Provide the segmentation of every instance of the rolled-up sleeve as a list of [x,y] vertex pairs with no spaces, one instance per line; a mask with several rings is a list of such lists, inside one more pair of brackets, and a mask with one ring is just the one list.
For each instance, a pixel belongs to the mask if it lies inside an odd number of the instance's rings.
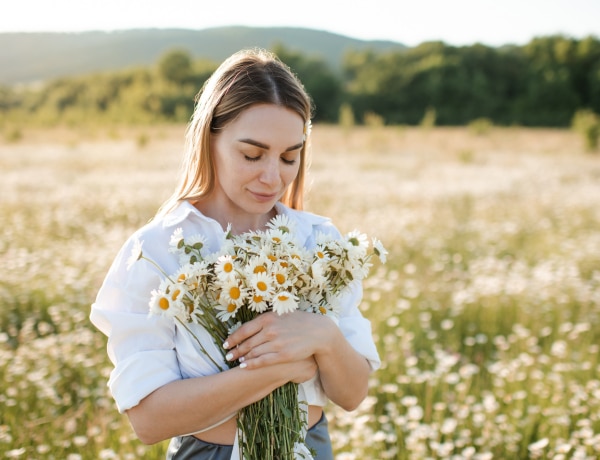
[[359,283],[353,283],[349,292],[345,296],[343,303],[344,305],[339,318],[339,327],[345,337],[355,350],[367,359],[371,367],[372,371],[377,370],[381,365],[381,361],[373,339],[371,325],[370,321],[361,314],[359,307],[362,297],[362,285]]
[[177,361],[174,338],[175,332],[174,322],[169,319],[148,315],[151,291],[157,287],[161,278],[159,272],[143,260],[136,262],[131,269],[127,270],[125,261],[131,250],[132,242],[128,241],[114,261],[91,308],[90,321],[108,337],[107,349],[109,357],[114,365],[108,384],[118,409],[122,413],[138,404],[142,399],[165,384],[182,378]]

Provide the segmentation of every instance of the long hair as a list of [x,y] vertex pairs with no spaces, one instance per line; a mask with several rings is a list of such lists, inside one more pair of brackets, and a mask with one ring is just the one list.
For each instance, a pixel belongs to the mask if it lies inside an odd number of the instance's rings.
[[[210,147],[210,135],[219,131],[236,118],[246,109],[258,104],[276,104],[298,113],[305,123],[309,123],[312,113],[312,100],[295,74],[274,54],[262,49],[248,49],[239,51],[228,58],[220,65],[205,83],[197,96],[195,109],[185,135],[185,149],[179,178],[174,192],[159,209],[157,215],[163,215],[169,212],[182,200],[197,200],[211,193],[215,186],[215,169]],[[306,139],[300,153],[300,167],[296,178],[288,187],[280,201],[293,209],[302,209],[307,163],[307,153],[308,139]]]

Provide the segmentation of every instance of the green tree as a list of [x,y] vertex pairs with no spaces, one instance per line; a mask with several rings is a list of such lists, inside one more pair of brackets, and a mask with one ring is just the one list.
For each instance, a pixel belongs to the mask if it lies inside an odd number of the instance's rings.
[[184,50],[172,50],[163,55],[160,59],[158,64],[159,74],[164,80],[177,84],[184,84],[190,77],[192,70],[192,60],[188,52]]
[[343,89],[343,85],[340,77],[336,76],[326,62],[322,59],[314,57],[307,57],[298,52],[294,52],[279,44],[273,47],[273,52],[295,72],[303,83],[307,92],[309,93],[315,106],[315,121],[336,122],[339,114],[339,110],[342,102]]
[[523,50],[529,62],[526,78],[526,87],[519,106],[523,123],[529,125],[562,126],[568,126],[575,111],[583,102],[575,88],[574,69],[576,41],[562,36],[549,36],[551,37],[536,38],[526,45]]

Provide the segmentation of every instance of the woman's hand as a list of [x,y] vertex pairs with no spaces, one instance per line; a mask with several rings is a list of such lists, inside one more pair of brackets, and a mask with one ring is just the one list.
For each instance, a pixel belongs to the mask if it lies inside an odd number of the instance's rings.
[[252,369],[270,365],[280,364],[301,361],[310,358],[314,361],[313,356],[321,346],[326,345],[327,328],[335,326],[333,322],[327,318],[307,312],[296,312],[280,315],[270,312],[260,315],[251,321],[243,324],[240,328],[230,335],[224,345],[229,351],[227,357],[230,360],[240,359],[245,367]]
[[228,350],[228,360],[240,359],[243,366],[249,369],[260,369],[270,367],[280,367],[281,371],[277,370],[277,374],[285,376],[286,381],[302,382],[310,379],[318,369],[320,381],[329,399],[346,410],[354,410],[367,395],[370,367],[366,359],[355,350],[345,338],[336,324],[330,318],[313,313],[298,311],[281,315],[271,312],[262,314],[253,320],[243,324],[240,328],[230,335],[224,345]]

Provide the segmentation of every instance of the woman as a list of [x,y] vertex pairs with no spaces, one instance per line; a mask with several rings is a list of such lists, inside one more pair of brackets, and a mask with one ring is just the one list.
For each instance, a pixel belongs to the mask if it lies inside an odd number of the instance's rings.
[[[299,312],[282,315],[263,313],[231,334],[223,346],[230,351],[226,359],[243,361],[243,365],[220,373],[199,351],[191,335],[180,330],[171,319],[147,316],[150,293],[161,282],[161,272],[149,263],[136,263],[128,270],[126,260],[136,240],[144,240],[144,251],[168,274],[178,269],[177,257],[167,251],[170,236],[177,227],[186,235],[201,233],[215,252],[228,226],[234,234],[264,229],[267,222],[277,214],[286,214],[295,224],[298,236],[307,248],[314,247],[317,232],[340,235],[329,219],[302,211],[307,149],[312,104],[298,79],[277,57],[263,50],[243,50],[226,59],[204,85],[186,134],[186,150],[180,179],[173,196],[163,205],[153,220],[130,237],[114,261],[92,307],[91,322],[108,336],[108,353],[115,367],[108,383],[120,413],[126,413],[140,441],[149,444],[171,438],[168,459],[227,459],[235,457],[236,415],[240,409],[260,399],[287,382],[300,383],[308,403],[308,430],[305,441],[319,460],[333,458],[323,407],[329,400],[347,410],[354,410],[367,395],[369,374],[381,364],[371,336],[370,324],[357,309],[363,291],[359,285],[345,301],[337,325],[326,316]],[[206,347],[216,346],[207,339]]]

